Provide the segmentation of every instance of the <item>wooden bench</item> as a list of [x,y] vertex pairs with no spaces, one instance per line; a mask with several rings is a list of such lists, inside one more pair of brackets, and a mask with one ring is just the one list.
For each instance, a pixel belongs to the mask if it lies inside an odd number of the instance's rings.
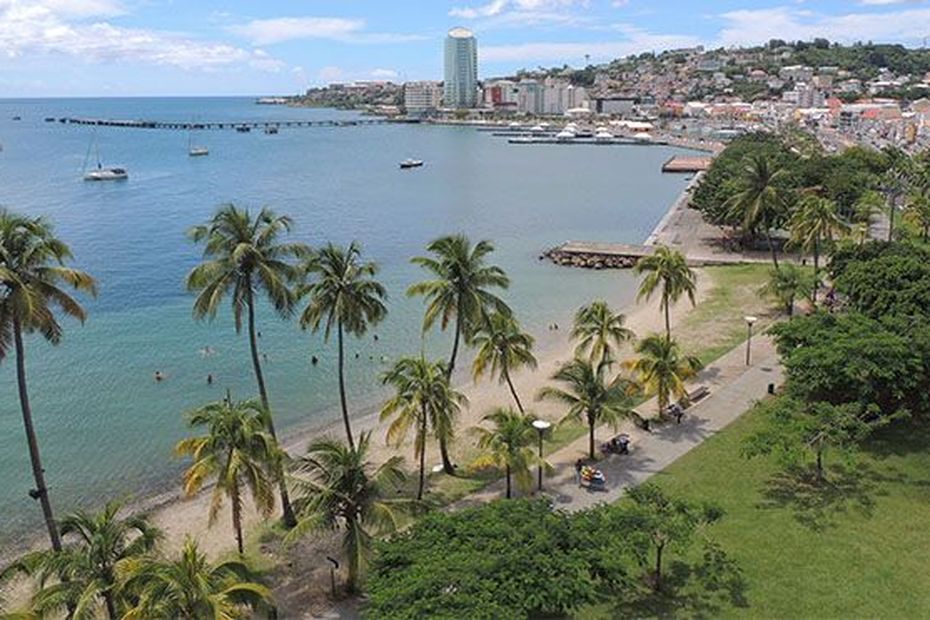
[[701,386],[686,394],[686,398],[682,399],[679,404],[685,409],[690,407],[710,394],[710,389],[706,386]]

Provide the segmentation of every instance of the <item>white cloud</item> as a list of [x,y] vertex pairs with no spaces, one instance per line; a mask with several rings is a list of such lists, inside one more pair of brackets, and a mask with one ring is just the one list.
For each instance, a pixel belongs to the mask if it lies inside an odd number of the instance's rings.
[[661,34],[650,33],[627,26],[618,26],[617,29],[626,33],[627,39],[620,41],[597,42],[539,43],[479,47],[481,62],[549,62],[581,64],[587,55],[591,60],[596,62],[610,60],[647,51],[657,51],[697,45],[701,42],[697,37],[689,35]]
[[277,71],[284,65],[261,50],[249,50],[223,43],[203,41],[178,33],[116,26],[106,21],[106,17],[118,14],[123,10],[120,4],[112,0],[0,0],[0,57],[48,56],[63,55],[85,62],[137,62],[191,69],[207,69],[235,65],[247,66],[264,71]]
[[392,79],[398,77],[398,71],[391,69],[377,68],[371,71],[371,77],[378,79]]
[[228,27],[229,31],[248,40],[255,45],[267,45],[302,39],[319,39],[332,40],[350,43],[385,43],[402,42],[421,39],[420,36],[388,33],[367,33],[365,20],[328,17],[308,17],[284,17],[254,20],[246,23]]
[[507,22],[517,25],[528,22],[561,21],[565,18],[564,11],[575,6],[588,6],[588,0],[491,0],[486,4],[470,7],[456,7],[449,11],[449,16],[467,19],[509,17]]
[[848,43],[867,40],[918,42],[930,33],[930,8],[917,8],[878,13],[851,13],[840,15],[827,15],[785,7],[778,7],[773,9],[743,10],[733,11],[722,14],[725,24],[719,34],[717,44],[725,46],[747,44],[757,44],[773,38],[786,38],[804,40],[820,37],[835,41]]

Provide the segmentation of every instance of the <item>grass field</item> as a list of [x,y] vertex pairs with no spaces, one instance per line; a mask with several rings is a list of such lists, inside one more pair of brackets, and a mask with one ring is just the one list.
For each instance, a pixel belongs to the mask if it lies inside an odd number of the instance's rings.
[[[748,460],[739,455],[743,439],[762,425],[762,415],[754,410],[652,479],[668,490],[690,499],[714,501],[727,512],[724,519],[708,528],[708,533],[738,563],[745,580],[742,606],[725,598],[718,606],[708,608],[691,590],[652,606],[649,611],[663,610],[677,616],[710,615],[716,617],[801,618],[913,618],[930,616],[930,574],[928,570],[930,507],[930,429],[919,421],[901,422],[874,435],[854,464],[831,463],[830,483],[824,488],[814,488],[784,473],[772,457]],[[579,613],[581,618],[606,618],[614,616],[604,607]]]

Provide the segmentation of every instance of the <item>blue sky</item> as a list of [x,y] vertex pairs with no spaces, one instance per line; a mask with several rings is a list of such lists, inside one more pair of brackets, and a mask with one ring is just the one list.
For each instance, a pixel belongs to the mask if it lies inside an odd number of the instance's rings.
[[33,96],[82,96],[293,93],[323,82],[368,79],[440,79],[442,38],[450,26],[469,26],[478,34],[481,77],[504,74],[518,68],[566,64],[581,66],[588,55],[593,62],[640,52],[701,44],[714,46],[764,42],[770,38],[805,39],[821,36],[840,41],[873,40],[919,45],[930,35],[930,0],[713,0],[329,0],[0,0],[0,97]]

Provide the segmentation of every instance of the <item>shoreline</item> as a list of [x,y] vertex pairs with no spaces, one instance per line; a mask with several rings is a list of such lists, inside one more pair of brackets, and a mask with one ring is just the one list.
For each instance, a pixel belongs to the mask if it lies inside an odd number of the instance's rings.
[[[166,548],[173,549],[188,535],[194,536],[209,555],[218,555],[233,547],[231,530],[221,514],[213,528],[207,526],[207,511],[212,485],[207,486],[191,499],[182,495],[180,479],[170,491],[171,477],[164,480],[165,490],[144,491],[125,505],[128,513],[149,515],[153,523],[165,531]],[[464,441],[464,429],[478,423],[485,412],[480,403],[509,405],[511,397],[504,387],[486,378],[477,384],[472,381],[468,369],[470,358],[465,351],[456,370],[454,385],[469,397],[470,405],[463,413],[459,440]],[[377,390],[370,396],[356,398],[350,405],[353,433],[372,432],[372,458],[378,460],[384,452],[403,455],[408,466],[411,458],[409,440],[398,449],[388,448],[382,437],[387,428],[379,422],[379,411],[382,399]],[[328,436],[340,437],[342,432],[341,412],[338,405],[317,411],[312,421],[296,424],[282,433],[281,446],[292,455],[302,454],[306,445],[313,439]],[[562,329],[555,332],[532,333],[537,342],[538,370],[514,374],[516,384],[526,383],[527,375],[531,375],[531,383],[538,383],[540,377],[548,377],[561,362],[572,355],[573,345],[568,339],[569,325],[567,321]],[[658,315],[649,305],[636,304],[634,291],[612,290],[592,292],[589,298],[576,300],[575,308],[596,299],[603,299],[626,315],[629,323],[657,329],[661,326],[651,324]],[[42,532],[38,527],[35,532],[4,547],[0,553],[0,562],[5,563],[45,544]],[[656,225],[644,244],[651,245],[677,211],[688,206],[691,188],[703,177],[700,173],[689,182]],[[246,501],[245,530],[250,530],[261,520]],[[435,446],[427,451],[427,459],[435,458]],[[545,407],[533,403],[532,409],[538,412]]]

